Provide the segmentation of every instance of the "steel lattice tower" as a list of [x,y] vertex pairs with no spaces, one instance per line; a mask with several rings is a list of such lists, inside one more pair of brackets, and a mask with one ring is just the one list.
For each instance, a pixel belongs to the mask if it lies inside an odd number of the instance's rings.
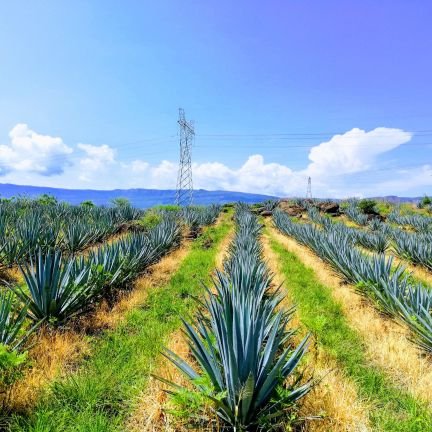
[[179,118],[178,122],[179,126],[180,144],[180,159],[178,173],[176,195],[176,204],[182,206],[191,205],[193,200],[193,192],[192,171],[191,156],[192,146],[195,134],[193,121],[186,121],[184,109],[180,108],[179,111]]
[[306,199],[312,199],[312,186],[311,177],[308,177],[308,183],[307,188]]

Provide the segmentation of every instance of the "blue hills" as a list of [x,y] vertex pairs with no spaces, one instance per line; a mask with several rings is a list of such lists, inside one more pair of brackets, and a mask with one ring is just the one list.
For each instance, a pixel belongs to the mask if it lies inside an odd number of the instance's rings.
[[[73,204],[78,204],[86,200],[90,200],[99,205],[108,205],[113,198],[123,197],[129,199],[134,206],[141,208],[147,208],[155,205],[168,204],[173,204],[175,199],[175,190],[141,189],[126,189],[104,190],[78,189],[68,189],[34,186],[28,186],[9,184],[0,184],[0,198],[8,198],[22,196],[33,198],[37,197],[43,194],[48,194],[56,197],[59,201],[63,201]],[[250,203],[255,203],[274,198],[274,196],[228,191],[209,191],[200,189],[194,191],[194,204],[201,205],[206,205],[214,203],[222,204],[239,201]]]

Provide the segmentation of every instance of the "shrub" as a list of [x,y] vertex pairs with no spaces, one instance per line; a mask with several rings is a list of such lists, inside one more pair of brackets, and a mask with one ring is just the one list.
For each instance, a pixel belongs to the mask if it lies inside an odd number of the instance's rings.
[[364,213],[368,214],[372,214],[376,212],[376,201],[371,199],[362,199],[358,204],[358,208]]
[[112,199],[111,202],[115,207],[126,207],[131,206],[130,200],[124,197],[119,197]]
[[177,205],[174,205],[168,204],[166,205],[158,205],[153,208],[156,210],[167,211],[172,212],[176,212],[181,210],[181,207]]
[[89,208],[93,208],[95,207],[95,203],[94,205],[93,201],[90,200],[86,200],[80,203],[80,205],[81,207],[89,209]]
[[40,204],[43,205],[54,205],[58,204],[58,202],[57,198],[51,195],[47,194],[42,194],[42,195],[38,197],[36,201]]
[[152,229],[156,226],[162,221],[162,217],[160,213],[159,213],[153,209],[152,209],[148,211],[147,211],[141,219],[139,219],[138,224],[146,230]]

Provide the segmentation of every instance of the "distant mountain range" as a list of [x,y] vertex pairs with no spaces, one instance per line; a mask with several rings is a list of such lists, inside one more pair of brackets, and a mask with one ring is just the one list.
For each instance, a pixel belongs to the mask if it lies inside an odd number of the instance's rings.
[[[53,195],[60,201],[65,201],[71,204],[78,204],[86,200],[90,200],[99,205],[106,205],[110,204],[111,200],[118,197],[123,197],[129,199],[134,206],[141,208],[146,208],[162,204],[173,204],[175,200],[175,190],[141,189],[88,190],[54,188],[37,186],[27,186],[8,184],[0,184],[0,198],[7,198],[19,196],[25,196],[33,198],[45,194]],[[261,202],[268,199],[277,199],[278,197],[266,195],[228,191],[209,191],[200,189],[194,191],[194,203],[200,205],[205,205],[213,203],[225,204],[225,203],[241,201],[251,204]],[[372,199],[383,199],[394,203],[415,202],[419,201],[422,197],[401,197],[393,196],[375,197]]]
[[[35,186],[25,186],[9,184],[0,184],[0,198],[8,198],[20,196],[24,196],[32,198],[45,194],[53,195],[60,201],[65,201],[71,204],[78,204],[86,200],[90,200],[99,205],[108,205],[113,198],[123,197],[129,199],[134,206],[141,208],[146,208],[162,204],[173,204],[175,200],[175,190],[139,189],[92,190],[79,190],[55,188]],[[206,205],[214,203],[222,204],[240,201],[248,203],[255,203],[276,197],[266,195],[226,191],[218,191],[194,190],[194,204],[201,205]]]
[[393,195],[388,195],[390,196],[376,197],[372,197],[372,199],[375,199],[384,200],[394,204],[407,203],[416,203],[422,199],[424,197],[401,197]]

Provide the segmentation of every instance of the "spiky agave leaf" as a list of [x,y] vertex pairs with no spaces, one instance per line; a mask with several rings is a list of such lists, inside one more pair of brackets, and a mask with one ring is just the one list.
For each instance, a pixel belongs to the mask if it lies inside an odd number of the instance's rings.
[[89,230],[89,226],[81,221],[77,219],[70,221],[63,229],[63,245],[64,249],[73,254],[82,250],[95,241],[97,237],[93,231]]
[[25,342],[29,336],[35,329],[39,323],[27,330],[24,330],[25,324],[25,319],[27,315],[27,305],[15,305],[14,293],[3,291],[0,294],[0,344],[8,346],[11,350],[18,350]]
[[27,290],[18,286],[12,288],[22,301],[28,304],[28,314],[34,321],[46,320],[58,325],[75,315],[81,313],[89,306],[94,295],[94,286],[84,282],[89,271],[88,267],[83,268],[79,274],[73,274],[73,259],[63,262],[61,251],[50,251],[44,255],[40,249],[35,259],[31,258],[30,263],[19,266],[23,275],[27,286]]

